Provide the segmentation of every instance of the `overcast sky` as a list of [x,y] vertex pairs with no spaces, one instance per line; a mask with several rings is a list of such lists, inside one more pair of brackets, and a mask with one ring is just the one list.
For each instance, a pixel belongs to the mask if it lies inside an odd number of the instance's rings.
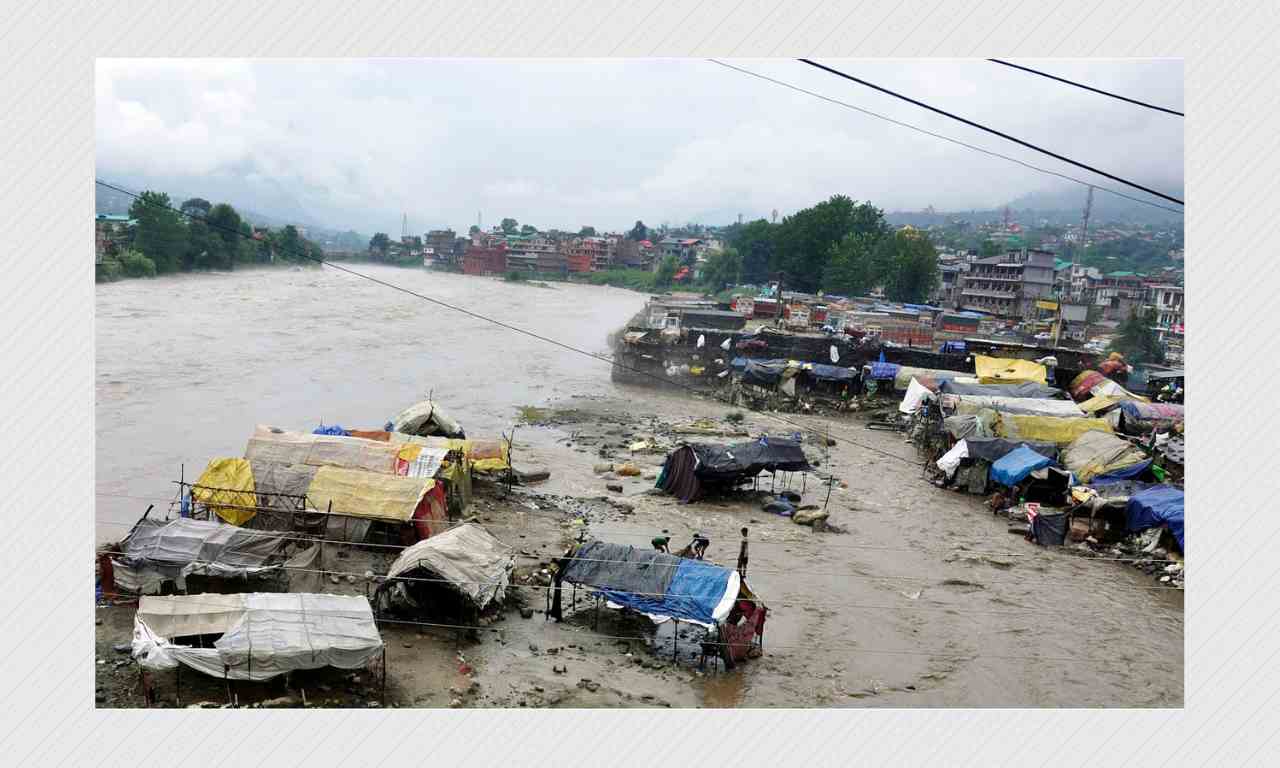
[[[701,60],[452,60],[349,61],[99,60],[96,76],[96,152],[99,178],[198,195],[281,217],[308,219],[333,227],[398,234],[404,212],[414,233],[446,225],[465,231],[482,212],[485,228],[508,216],[541,228],[622,230],[639,218],[649,224],[720,223],[789,213],[840,192],[889,210],[954,210],[998,206],[1028,192],[1061,189],[1061,181]],[[1131,105],[981,60],[940,61],[832,60],[824,63],[1175,196],[1183,190],[1183,119]],[[947,135],[1110,186],[1119,185],[797,62],[774,59],[730,63]],[[1183,110],[1183,69],[1181,61],[1043,61],[1020,63],[1161,106]]]

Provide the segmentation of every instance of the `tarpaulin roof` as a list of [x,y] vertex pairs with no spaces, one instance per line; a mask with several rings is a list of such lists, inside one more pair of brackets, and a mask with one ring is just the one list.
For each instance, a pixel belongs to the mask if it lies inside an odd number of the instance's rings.
[[307,494],[309,501],[316,510],[327,510],[331,501],[333,514],[398,522],[408,522],[426,493],[434,486],[435,481],[428,478],[397,476],[326,466],[318,470],[309,487]]
[[1096,477],[1112,474],[1129,467],[1144,468],[1149,461],[1145,452],[1120,437],[1104,432],[1084,432],[1062,450],[1061,463],[1074,474],[1080,482],[1087,483]]
[[897,364],[880,361],[871,363],[870,368],[869,378],[875,380],[890,380],[895,379],[901,366]]
[[144,520],[139,522],[122,543],[124,554],[120,560],[133,565],[145,563],[181,567],[196,563],[207,565],[227,575],[237,575],[262,569],[280,549],[287,536],[281,532],[254,530],[217,522],[180,518],[167,522]]
[[970,437],[965,439],[968,447],[967,452],[970,458],[982,459],[993,463],[1012,451],[1022,446],[1028,446],[1037,453],[1055,460],[1058,456],[1058,446],[1053,443],[1030,441],[1017,441],[994,437]]
[[467,523],[431,537],[404,550],[391,566],[387,575],[387,582],[418,569],[425,569],[446,580],[451,588],[467,597],[481,611],[493,600],[501,601],[505,594],[513,564],[512,549],[477,524]]
[[811,468],[799,442],[784,438],[764,436],[756,440],[727,445],[705,444],[695,444],[691,446],[698,458],[697,475],[704,477],[753,476],[765,471],[806,471]]
[[845,382],[854,380],[857,374],[849,368],[840,366],[818,363],[805,363],[803,367],[804,372],[818,381],[830,381]]
[[901,391],[907,389],[912,378],[916,378],[925,384],[925,380],[935,381],[938,387],[944,382],[957,378],[973,377],[973,372],[963,372],[951,370],[931,369],[908,366],[900,366],[894,378],[895,389]]
[[417,435],[437,435],[461,438],[465,436],[462,426],[450,417],[431,400],[425,400],[407,408],[393,419],[394,431]]
[[282,464],[304,464],[314,466],[330,466],[390,474],[396,474],[397,447],[385,442],[346,436],[319,435],[289,431],[274,427],[259,425],[248,442],[245,452],[245,459]]
[[[265,680],[290,671],[330,666],[346,669],[361,668],[382,651],[383,644],[366,597],[317,594],[253,593],[249,594],[207,594],[141,598],[134,625],[132,655],[144,668],[173,670],[179,663],[212,676],[243,680]],[[210,648],[174,644],[173,639],[198,634],[222,634]]]
[[964,383],[953,380],[942,380],[939,385],[940,391],[948,394],[1027,398],[1056,398],[1062,395],[1061,391],[1049,386],[1033,382],[1003,383],[997,384]]
[[1001,414],[995,426],[997,436],[1013,439],[1051,442],[1061,445],[1070,443],[1086,432],[1090,431],[1113,432],[1112,426],[1103,419],[1089,418],[1068,418],[1011,414]]
[[1047,370],[1045,366],[1031,361],[1013,358],[997,358],[980,355],[974,355],[975,372],[982,384],[1028,382],[1047,384]]
[[667,617],[706,625],[724,619],[730,611],[740,591],[741,581],[736,571],[701,561],[677,557],[657,551],[593,540],[582,545],[565,567],[564,581],[595,588],[610,602],[659,618]]
[[211,460],[191,490],[193,498],[209,505],[211,510],[232,525],[243,525],[256,515],[257,499],[253,472],[249,461],[237,458],[219,458]]
[[[955,400],[955,413],[975,413],[987,407],[1002,413],[1062,417],[1079,417],[1083,415],[1079,407],[1071,400],[1039,398],[1007,397],[976,395],[948,395]],[[947,398],[943,398],[943,404],[947,405]]]
[[1006,486],[1013,486],[1036,470],[1049,466],[1053,463],[1052,459],[1038,453],[1025,444],[1008,453],[993,463],[990,472],[990,476],[993,481]]
[[1120,404],[1121,416],[1121,430],[1129,434],[1144,434],[1156,430],[1165,430],[1185,420],[1185,410],[1183,405],[1163,403],[1150,403],[1127,400]]
[[1127,527],[1129,531],[1139,531],[1162,525],[1167,526],[1175,537],[1179,547],[1185,549],[1184,540],[1184,491],[1169,485],[1157,485],[1137,491],[1130,496],[1126,509]]

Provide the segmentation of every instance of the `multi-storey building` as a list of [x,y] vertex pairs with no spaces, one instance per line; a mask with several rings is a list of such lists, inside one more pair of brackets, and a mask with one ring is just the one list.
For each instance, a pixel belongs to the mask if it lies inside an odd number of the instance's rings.
[[1025,248],[1019,251],[1010,251],[1004,255],[974,260],[968,271],[960,276],[960,305],[962,309],[989,313],[1007,319],[1029,319],[1035,317],[1035,301],[1053,296],[1055,259],[1053,253]]

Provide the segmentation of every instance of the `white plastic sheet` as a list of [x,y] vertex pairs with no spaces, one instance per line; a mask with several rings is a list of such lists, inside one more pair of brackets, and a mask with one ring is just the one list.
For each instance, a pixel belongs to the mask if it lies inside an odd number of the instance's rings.
[[[266,680],[293,670],[331,666],[349,670],[363,667],[381,652],[383,644],[366,597],[318,594],[254,593],[223,595],[207,594],[141,598],[135,620],[132,646],[134,658],[144,667],[152,669],[174,669],[179,663],[212,676],[243,680]],[[221,634],[210,649],[172,643],[172,638],[196,634]]]
[[951,477],[959,466],[962,460],[969,456],[967,442],[966,440],[960,440],[936,462],[937,466],[946,473],[948,477]]
[[917,412],[920,407],[927,398],[932,396],[932,392],[913,377],[910,381],[903,399],[899,407],[899,412],[908,414]]

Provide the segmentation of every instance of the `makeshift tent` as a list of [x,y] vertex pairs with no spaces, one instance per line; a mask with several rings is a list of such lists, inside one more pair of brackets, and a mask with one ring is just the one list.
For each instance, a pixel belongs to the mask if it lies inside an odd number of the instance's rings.
[[1010,414],[1001,414],[995,428],[996,435],[1010,439],[1051,442],[1061,445],[1069,444],[1085,432],[1092,431],[1113,432],[1112,428],[1105,420],[1088,418],[1067,418]]
[[1177,542],[1180,549],[1185,549],[1184,540],[1184,491],[1170,485],[1155,485],[1138,490],[1130,496],[1126,510],[1127,526],[1129,531],[1139,531],[1158,526],[1165,526],[1169,528]]
[[1046,385],[1030,382],[991,384],[969,383],[961,382],[953,379],[940,382],[939,387],[940,391],[947,394],[1018,398],[1038,398],[1045,399],[1062,397],[1062,391]]
[[657,487],[687,502],[699,499],[708,488],[731,487],[757,476],[762,472],[784,472],[807,471],[811,468],[799,443],[793,440],[764,436],[759,439],[730,445],[702,444],[688,444],[678,447],[668,455],[657,481]]
[[[180,664],[215,677],[262,681],[296,670],[330,666],[345,669],[359,669],[382,653],[383,644],[366,597],[312,594],[251,593],[247,594],[205,594],[164,597],[147,596],[141,597],[134,624],[132,654],[141,666],[151,669],[174,669]],[[183,638],[197,635],[221,635],[208,647],[196,647],[178,642]]]
[[1120,425],[1121,431],[1133,435],[1147,435],[1154,431],[1167,431],[1176,424],[1185,420],[1185,410],[1183,405],[1163,403],[1149,403],[1133,401],[1124,401],[1120,407],[1121,412]]
[[1050,466],[1054,462],[1049,457],[1041,455],[1029,447],[1024,445],[1014,450],[992,463],[990,477],[992,481],[1007,486],[1013,486],[1022,481],[1034,471]]
[[1131,400],[1143,402],[1149,402],[1148,398],[1134,394],[1115,382],[1109,379],[1103,379],[1090,388],[1089,393],[1093,396],[1103,396],[1116,398],[1122,400]]
[[245,458],[251,461],[284,464],[339,467],[388,474],[396,474],[398,447],[389,443],[347,436],[318,435],[288,431],[279,428],[259,425],[246,445]]
[[433,479],[387,475],[333,467],[320,467],[308,488],[308,498],[315,509],[330,511],[334,514],[392,522],[407,523],[415,517],[415,512],[429,490],[436,486]]
[[1077,375],[1072,381],[1069,386],[1069,391],[1074,400],[1081,401],[1088,399],[1094,386],[1106,380],[1106,377],[1102,373],[1092,370],[1086,370]]
[[191,489],[193,500],[205,503],[217,515],[233,525],[243,525],[256,515],[257,500],[253,471],[249,461],[237,458],[219,458],[211,461]]
[[816,381],[823,382],[836,382],[841,383],[854,381],[857,377],[857,373],[851,369],[846,367],[816,363],[805,363],[801,368],[805,375]]
[[1053,443],[1034,441],[1019,441],[993,437],[971,437],[966,440],[968,445],[967,450],[970,458],[983,459],[993,463],[1019,447],[1025,446],[1030,448],[1041,455],[1046,456],[1056,461],[1058,457],[1058,446]]
[[897,364],[880,361],[870,363],[870,369],[866,378],[873,380],[895,380],[901,366]]
[[967,440],[962,439],[955,443],[956,444],[937,460],[936,465],[946,474],[948,478],[952,477],[963,460],[969,457]]
[[911,379],[917,377],[923,384],[926,379],[933,382],[935,386],[941,386],[942,383],[956,378],[973,376],[972,372],[964,372],[948,370],[931,369],[907,366],[901,366],[896,373],[894,384],[896,390],[901,391],[908,389]]
[[1074,474],[1079,482],[1088,483],[1097,477],[1122,473],[1126,470],[1134,470],[1127,474],[1136,474],[1150,464],[1149,459],[1144,451],[1125,440],[1107,432],[1094,431],[1083,433],[1063,449],[1061,457],[1062,464]]
[[144,519],[138,522],[121,544],[122,555],[112,560],[114,581],[123,591],[134,594],[152,594],[158,592],[165,582],[173,582],[178,590],[186,590],[186,578],[193,575],[223,578],[246,578],[280,574],[287,564],[285,550],[291,540],[288,533],[247,529],[220,522],[179,518],[167,522]]
[[943,420],[943,427],[954,439],[965,439],[973,437],[993,437],[995,425],[999,418],[999,414],[992,410],[987,409],[976,414],[947,416]]
[[727,618],[740,594],[741,580],[736,571],[703,561],[681,558],[657,551],[593,540],[582,544],[564,566],[563,581],[593,588],[599,592],[612,604],[637,611],[657,620],[676,619],[708,626]]
[[1078,404],[1080,409],[1086,414],[1092,416],[1102,416],[1126,400],[1122,397],[1102,395],[1090,396],[1089,398]]
[[432,400],[425,400],[407,408],[395,417],[392,421],[394,432],[423,436],[440,436],[454,438],[465,438],[465,433],[461,425],[446,414]]
[[1063,417],[1082,417],[1082,412],[1078,406],[1069,400],[1037,398],[1008,397],[973,395],[946,395],[943,400],[944,407],[953,402],[954,412],[961,414],[977,413],[985,407],[1003,413]]
[[[513,549],[496,538],[479,525],[468,523],[453,528],[405,549],[391,566],[383,583],[378,589],[379,602],[417,612],[428,610],[438,614],[440,606],[463,600],[471,610],[482,611],[492,603],[502,603],[514,564]],[[453,600],[442,596],[443,592],[452,593]]]
[[1013,358],[996,358],[975,354],[974,359],[977,376],[982,384],[991,384],[1029,382],[1047,385],[1047,370],[1045,366],[1031,361]]

